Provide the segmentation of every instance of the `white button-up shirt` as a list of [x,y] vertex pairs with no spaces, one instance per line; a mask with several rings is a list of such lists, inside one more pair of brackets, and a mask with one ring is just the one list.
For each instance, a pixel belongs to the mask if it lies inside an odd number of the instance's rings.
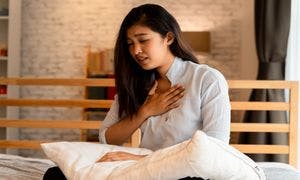
[[[220,72],[206,65],[201,65],[188,61],[184,61],[180,58],[176,57],[173,63],[166,74],[172,85],[179,84],[185,87],[185,93],[180,106],[161,115],[149,117],[140,127],[142,134],[140,147],[156,150],[162,148],[177,144],[191,138],[196,130],[201,130],[208,135],[219,139],[229,144],[230,128],[230,103],[228,93],[228,88],[226,80]],[[107,128],[118,122],[118,106],[117,95],[108,113],[103,122],[99,132],[99,139],[101,143],[106,143],[105,134]]]

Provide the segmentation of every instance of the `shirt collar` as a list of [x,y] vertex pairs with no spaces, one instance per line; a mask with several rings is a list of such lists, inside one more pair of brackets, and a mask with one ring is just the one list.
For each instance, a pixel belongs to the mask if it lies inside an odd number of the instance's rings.
[[175,57],[175,58],[172,64],[168,70],[166,74],[166,77],[170,80],[171,84],[171,85],[175,85],[180,77],[182,77],[184,70],[184,63],[182,59],[178,57]]

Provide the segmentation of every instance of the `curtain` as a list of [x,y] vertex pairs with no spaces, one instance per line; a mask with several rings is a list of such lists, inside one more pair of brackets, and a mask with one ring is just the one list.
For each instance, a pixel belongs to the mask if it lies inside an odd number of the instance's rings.
[[[291,3],[291,21],[289,37],[288,44],[288,48],[286,62],[286,68],[285,79],[288,80],[294,80],[299,81],[300,79],[300,73],[299,69],[300,65],[300,51],[299,53],[300,45],[300,16],[300,1],[298,0],[292,0]],[[300,169],[300,133],[298,133],[298,169]],[[298,128],[300,131],[300,123],[298,123]],[[300,118],[300,110],[298,113],[298,117]],[[300,88],[299,90],[299,95],[300,93]],[[300,103],[300,98],[299,100],[299,105]]]
[[[285,62],[290,23],[290,16],[291,0],[255,0],[255,28],[256,48],[259,61],[259,68],[257,78],[259,80],[283,80],[285,77]],[[288,140],[287,134],[277,133],[242,133],[240,136],[240,143],[249,144],[287,144]],[[277,123],[287,123],[287,116],[286,112],[280,111],[247,111],[244,118],[244,122]],[[251,92],[250,101],[284,101],[285,99],[283,90],[263,89],[256,89]],[[275,155],[249,154],[250,157],[256,161],[268,161],[287,162],[287,156],[281,155]]]

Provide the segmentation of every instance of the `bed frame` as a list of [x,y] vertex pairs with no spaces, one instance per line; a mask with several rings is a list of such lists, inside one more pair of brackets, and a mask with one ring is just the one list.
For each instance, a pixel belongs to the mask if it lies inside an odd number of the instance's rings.
[[[287,111],[289,114],[289,121],[287,124],[263,123],[232,123],[237,121],[232,120],[231,127],[231,132],[265,132],[288,133],[289,140],[288,145],[280,145],[230,144],[233,146],[241,151],[241,152],[251,154],[288,154],[289,164],[296,167],[297,163],[297,132],[298,98],[298,86],[299,82],[293,81],[274,81],[252,80],[228,80],[229,88],[232,89],[287,89],[289,92],[289,102],[258,102],[236,101],[231,101],[231,107],[233,111],[258,110],[274,110]],[[9,98],[5,99],[0,99],[0,106],[15,106],[19,107],[24,106],[39,106],[62,107],[102,108],[109,108],[113,100],[107,100],[103,99],[99,100],[91,100],[83,99],[79,100],[71,99],[22,99],[24,98],[12,99]],[[26,86],[30,85],[41,86],[83,86],[112,87],[114,86],[114,79],[103,78],[95,79],[56,79],[34,78],[0,78],[0,85]],[[101,121],[71,120],[52,120],[12,119],[2,119],[0,121],[0,127],[11,128],[53,128],[76,129],[98,129],[100,125]],[[15,139],[3,140],[0,140],[0,148],[36,149],[40,148],[40,143],[47,142],[51,141],[29,140],[19,140]],[[140,131],[136,131],[126,146],[138,147],[140,140]]]

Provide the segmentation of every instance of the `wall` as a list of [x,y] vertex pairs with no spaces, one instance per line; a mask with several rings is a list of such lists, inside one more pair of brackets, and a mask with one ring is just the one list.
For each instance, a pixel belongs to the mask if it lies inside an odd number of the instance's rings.
[[241,37],[242,38],[241,45],[241,56],[240,61],[241,67],[240,74],[242,79],[256,79],[257,74],[258,70],[258,59],[256,51],[255,42],[255,37],[254,16],[254,0],[248,0],[244,2],[242,6],[243,12],[242,32]]
[[[156,3],[165,7],[172,14],[176,17],[183,31],[199,31],[206,30],[211,32],[211,53],[208,59],[202,62],[218,69],[224,74],[227,79],[238,79],[249,76],[242,73],[240,69],[248,66],[240,59],[246,57],[253,52],[247,51],[247,43],[248,37],[245,30],[247,22],[249,21],[249,14],[243,13],[245,9],[251,12],[252,6],[247,6],[254,1],[228,0],[217,0],[213,1],[207,0],[154,0],[150,1],[140,0],[112,0],[108,1],[100,0],[54,0],[50,1],[34,0],[22,0],[22,63],[21,74],[25,77],[83,77],[84,73],[83,69],[85,61],[85,47],[90,45],[95,49],[99,49],[112,48],[120,24],[123,18],[131,8],[140,4],[148,2]],[[79,108],[21,108],[21,118],[29,118],[36,119],[40,118],[57,119],[81,119],[81,112]],[[35,87],[27,87],[22,89],[21,93],[22,97],[31,98],[47,97],[60,98],[81,98],[83,95],[83,89],[79,88],[45,87],[41,88]],[[67,140],[74,140],[78,139],[78,131],[39,130],[35,129],[20,129],[21,138],[33,138],[40,137],[46,139],[50,138],[57,139],[65,138]],[[22,151],[21,155],[33,155],[32,151]],[[61,132],[55,135],[54,131]]]

